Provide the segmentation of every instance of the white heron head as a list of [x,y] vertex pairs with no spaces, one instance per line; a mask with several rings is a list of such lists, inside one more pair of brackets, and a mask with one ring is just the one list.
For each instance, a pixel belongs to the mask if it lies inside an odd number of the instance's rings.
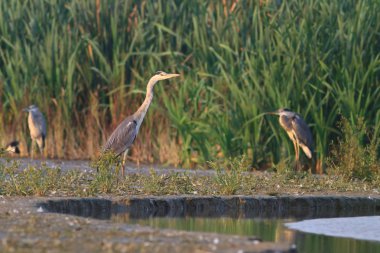
[[35,112],[39,110],[37,106],[33,104],[23,109],[24,112]]
[[295,114],[296,113],[287,108],[281,108],[273,112],[268,112],[267,114],[282,116],[293,117]]
[[150,79],[154,79],[152,80],[158,81],[180,76],[179,74],[172,73],[168,73],[161,71],[157,71],[153,77]]

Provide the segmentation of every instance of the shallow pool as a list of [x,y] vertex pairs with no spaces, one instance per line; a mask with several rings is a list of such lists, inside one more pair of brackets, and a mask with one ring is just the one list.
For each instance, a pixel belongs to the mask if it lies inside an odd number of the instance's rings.
[[[69,214],[106,220],[111,222],[125,225],[126,230],[133,229],[132,223],[155,228],[218,233],[253,237],[248,239],[259,238],[264,241],[281,242],[290,245],[294,244],[299,252],[313,253],[318,252],[349,252],[362,253],[380,252],[380,242],[367,240],[366,239],[376,240],[376,233],[380,233],[376,227],[380,227],[380,202],[378,198],[337,196],[280,196],[276,197],[266,196],[228,196],[224,197],[206,196],[162,196],[158,197],[135,197],[120,199],[115,201],[101,198],[80,198],[51,200],[36,205],[44,211]],[[351,232],[355,235],[362,236],[355,239],[346,234],[329,233],[321,230],[330,227],[336,232]],[[318,228],[311,232],[310,228]],[[285,225],[290,224],[291,228]]]
[[[199,231],[250,236],[256,236],[265,241],[284,242],[295,244],[297,248],[297,252],[314,253],[320,252],[351,253],[376,253],[380,252],[380,243],[378,242],[322,235],[313,233],[305,233],[285,227],[285,223],[294,222],[294,219],[240,219],[224,217],[214,218],[187,217],[179,218],[164,218],[152,217],[145,219],[129,219],[128,223],[144,225],[159,228],[166,228],[190,231]],[[112,218],[117,220],[117,217]]]

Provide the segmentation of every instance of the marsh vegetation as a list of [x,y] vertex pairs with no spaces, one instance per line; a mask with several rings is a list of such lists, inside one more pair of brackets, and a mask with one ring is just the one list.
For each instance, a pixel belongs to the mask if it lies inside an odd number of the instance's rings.
[[255,195],[259,194],[274,195],[294,194],[298,195],[309,194],[340,194],[348,193],[353,194],[357,193],[380,194],[380,176],[376,174],[369,180],[349,179],[339,174],[323,175],[314,175],[307,172],[295,172],[290,168],[277,173],[263,172],[248,172],[246,167],[241,165],[247,162],[242,158],[230,162],[227,167],[219,164],[215,172],[211,173],[200,170],[163,171],[153,167],[148,171],[137,168],[130,172],[123,178],[110,167],[95,168],[90,170],[76,169],[64,170],[59,167],[37,166],[31,166],[22,169],[19,162],[6,163],[0,162],[0,195],[11,196],[96,196],[157,195],[175,195],[179,194],[200,195]]
[[[4,144],[11,138],[20,139],[24,153],[28,142],[26,117],[20,110],[31,103],[38,104],[48,120],[47,155],[56,158],[93,158],[97,156],[99,148],[119,122],[141,104],[148,78],[159,69],[181,73],[181,79],[157,86],[153,109],[149,111],[132,151],[132,156],[140,161],[178,165],[184,167],[198,166],[210,161],[220,163],[229,158],[245,156],[253,168],[279,167],[293,153],[292,144],[274,120],[263,117],[261,113],[286,106],[302,114],[310,125],[315,141],[318,159],[324,162],[329,155],[335,156],[329,165],[346,174],[348,178],[373,178],[369,171],[379,169],[367,163],[376,164],[379,155],[380,115],[380,36],[380,1],[351,0],[347,1],[310,0],[306,1],[242,1],[120,1],[84,1],[76,0],[54,1],[10,1],[0,1],[0,139]],[[350,140],[343,137],[337,125],[344,116],[346,127],[365,126],[366,130],[354,144],[362,151],[349,153]],[[341,153],[366,156],[372,159],[361,158],[350,164],[340,163],[335,158],[342,158]],[[44,172],[29,170],[18,176],[17,180],[39,173],[54,173],[48,180],[53,180],[59,171],[50,172],[47,167]],[[172,175],[158,180],[179,180],[192,189],[191,178]],[[73,173],[66,175],[68,182],[77,182],[88,176]],[[229,188],[228,192],[241,192],[234,184],[230,185],[219,180],[219,184]],[[13,185],[10,192],[35,192]],[[114,183],[99,191],[114,191]],[[50,183],[41,181],[39,185],[50,189]],[[352,171],[357,167],[366,168],[357,173]],[[342,171],[348,166],[352,166],[347,173]],[[335,146],[341,142],[343,150]],[[92,191],[90,186],[83,195]],[[371,151],[365,149],[368,144]]]

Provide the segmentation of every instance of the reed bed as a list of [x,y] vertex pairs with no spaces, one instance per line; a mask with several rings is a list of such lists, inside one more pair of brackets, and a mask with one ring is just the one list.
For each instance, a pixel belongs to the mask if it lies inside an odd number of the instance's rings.
[[[293,155],[293,148],[284,131],[280,129],[276,118],[263,116],[263,112],[286,106],[302,114],[313,132],[318,159],[323,162],[330,150],[331,143],[341,135],[337,124],[343,116],[353,126],[362,118],[379,156],[380,114],[380,2],[360,0],[336,1],[325,0],[265,1],[185,1],[173,0],[139,1],[115,0],[106,1],[56,0],[0,1],[0,132],[2,145],[12,139],[20,139],[24,156],[30,141],[27,130],[26,115],[20,110],[32,103],[38,105],[48,119],[47,153],[49,157],[74,159],[96,157],[99,153],[99,149],[111,132],[122,119],[136,110],[142,101],[145,93],[145,85],[152,74],[158,70],[180,73],[182,78],[159,84],[155,87],[155,97],[132,151],[132,156],[140,161],[165,163],[188,167],[214,160],[245,155],[256,168],[271,166]],[[363,145],[369,142],[363,137]]]

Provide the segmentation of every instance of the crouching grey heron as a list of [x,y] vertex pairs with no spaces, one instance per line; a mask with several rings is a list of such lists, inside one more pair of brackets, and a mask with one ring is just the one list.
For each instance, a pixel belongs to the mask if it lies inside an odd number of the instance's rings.
[[279,117],[279,122],[281,126],[286,132],[293,143],[295,151],[296,167],[298,171],[300,169],[299,158],[299,146],[308,158],[312,160],[313,154],[312,156],[313,150],[313,138],[310,129],[306,123],[299,114],[293,112],[286,108],[281,108],[276,111],[267,113],[265,114],[278,115]]
[[28,125],[32,142],[32,158],[33,156],[33,146],[34,142],[36,142],[39,148],[41,154],[43,154],[43,150],[45,146],[46,130],[46,122],[45,118],[39,109],[36,105],[31,105],[28,107],[23,109],[24,112],[28,112]]
[[174,74],[166,73],[162,71],[158,71],[155,75],[151,77],[147,85],[146,91],[146,95],[145,99],[143,103],[136,112],[132,115],[123,120],[116,128],[110,136],[107,141],[103,148],[102,153],[109,151],[111,151],[119,157],[123,152],[122,167],[122,175],[124,178],[124,168],[128,151],[133,143],[139,131],[141,125],[153,98],[153,90],[154,86],[158,81],[168,79],[179,76],[179,74]]
[[19,143],[17,140],[15,140],[11,142],[6,145],[5,148],[0,148],[0,154],[7,153],[5,152],[11,153],[20,154]]
[[20,154],[19,143],[17,140],[15,140],[7,144],[4,150],[10,153],[13,153]]

